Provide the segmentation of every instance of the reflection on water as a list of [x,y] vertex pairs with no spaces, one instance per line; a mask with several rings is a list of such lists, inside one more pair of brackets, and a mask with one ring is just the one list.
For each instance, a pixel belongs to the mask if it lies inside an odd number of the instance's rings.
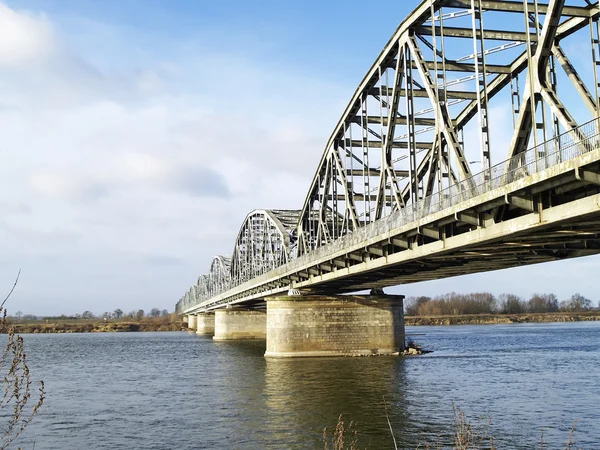
[[45,379],[48,395],[42,411],[16,445],[26,448],[47,449],[199,449],[322,448],[323,427],[335,428],[338,416],[357,423],[360,447],[372,449],[393,448],[383,398],[387,402],[389,419],[400,448],[423,448],[425,443],[447,445],[451,440],[452,404],[462,407],[474,423],[480,418],[491,417],[491,429],[499,448],[538,448],[541,429],[550,448],[562,448],[574,419],[578,419],[577,448],[600,449],[600,376],[600,323],[435,327],[421,327],[413,331],[423,334],[417,340],[435,353],[413,358],[389,357],[346,358],[264,359],[265,341],[219,341],[189,333],[136,333],[49,335],[25,335],[25,342],[34,379]]
[[[374,357],[370,358],[345,358],[271,359],[266,360],[264,391],[268,409],[265,433],[269,438],[282,436],[272,441],[275,446],[287,443],[293,447],[305,447],[309,442],[311,448],[317,448],[322,439],[323,426],[335,427],[338,417],[341,413],[347,422],[354,421],[359,425],[362,445],[368,444],[370,448],[385,448],[393,445],[386,419],[383,399],[396,405],[404,405],[404,392],[401,387],[405,386],[403,359],[391,357]],[[401,406],[390,411],[393,422],[398,423],[406,421],[407,412]]]

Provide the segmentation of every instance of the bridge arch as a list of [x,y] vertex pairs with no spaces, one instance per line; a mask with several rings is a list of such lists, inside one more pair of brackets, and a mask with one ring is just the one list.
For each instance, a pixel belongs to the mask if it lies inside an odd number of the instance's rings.
[[227,256],[219,255],[214,257],[213,262],[212,260],[210,271],[208,275],[208,292],[209,298],[219,294],[230,288],[231,282],[231,257]]
[[197,294],[196,285],[191,285],[189,289],[188,294],[190,301],[193,302],[197,301]]
[[176,310],[177,312],[181,312],[195,305],[195,299],[190,296],[190,291],[188,290],[179,301],[177,305]]
[[295,236],[300,210],[254,210],[247,215],[239,231],[234,247],[231,265],[231,276],[233,283],[237,285],[265,273],[290,261],[295,247]]
[[205,300],[209,298],[209,277],[206,275],[199,275],[196,285],[196,289],[197,301],[201,301]]
[[[505,170],[492,165],[516,156],[524,156],[517,163],[523,165],[541,157],[549,164],[547,147],[525,156],[527,149],[549,142],[559,142],[558,137],[566,133],[572,142],[585,138],[577,125],[596,118],[600,109],[599,89],[600,67],[593,63],[600,58],[597,30],[600,14],[598,2],[571,0],[502,1],[464,0],[423,0],[401,23],[360,83],[329,138],[303,205],[298,231],[298,255],[305,254],[383,218],[404,216],[413,220],[427,209],[459,195],[458,183],[469,191]],[[584,53],[594,57],[586,62],[576,55],[570,58],[567,49],[576,42],[587,49]]]

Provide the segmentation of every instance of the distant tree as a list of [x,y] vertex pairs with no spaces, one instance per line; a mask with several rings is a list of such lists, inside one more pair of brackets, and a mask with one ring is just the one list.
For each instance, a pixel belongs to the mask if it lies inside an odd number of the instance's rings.
[[120,319],[123,315],[123,311],[120,309],[115,309],[113,313],[114,318],[116,319]]
[[127,312],[127,317],[131,318],[132,319],[136,318],[137,312],[136,310],[133,310],[128,313]]
[[17,311],[15,314],[15,316],[17,319],[21,319],[23,317],[23,313],[21,311]]
[[495,298],[493,294],[485,292],[481,292],[477,293],[473,293],[466,296],[465,301],[466,299],[465,310],[462,314],[489,314],[493,313],[497,311],[497,303]]
[[151,317],[156,318],[160,317],[161,311],[157,308],[152,308],[152,309],[149,314]]
[[92,319],[94,318],[94,314],[90,311],[85,311],[81,316],[82,319]]
[[559,310],[559,302],[557,297],[553,294],[548,294],[546,300],[546,301],[548,312],[555,312]]
[[421,306],[430,301],[431,301],[431,298],[426,296],[420,296],[418,297],[410,297],[406,298],[404,303],[406,315],[411,316],[415,316],[420,314],[419,310],[420,310]]
[[418,315],[423,316],[433,316],[440,315],[444,314],[443,307],[443,302],[438,300],[433,300],[427,301],[420,304],[418,310]]
[[526,305],[523,299],[515,295],[511,294],[501,294],[498,298],[499,307],[499,311],[504,314],[517,314],[524,313],[526,309]]
[[163,309],[161,313],[162,318],[163,317],[166,317],[170,315],[167,309]]
[[136,313],[135,317],[136,317],[137,320],[141,320],[144,317],[145,313],[143,309],[139,309]]
[[592,301],[586,298],[578,293],[577,293],[572,296],[570,300],[565,300],[560,303],[560,309],[566,311],[584,311],[592,309]]
[[528,302],[528,312],[536,313],[553,312],[558,311],[559,307],[559,303],[557,297],[553,294],[534,294]]
[[106,320],[106,319],[110,319],[112,316],[110,312],[104,312],[101,317]]
[[38,320],[38,316],[31,314],[26,314],[21,318],[26,321],[31,321]]

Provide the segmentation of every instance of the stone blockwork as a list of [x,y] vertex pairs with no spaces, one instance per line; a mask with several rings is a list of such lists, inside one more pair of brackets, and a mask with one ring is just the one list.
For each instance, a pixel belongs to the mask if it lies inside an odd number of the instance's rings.
[[381,295],[375,296],[318,296],[286,296],[267,298],[267,343],[265,357],[337,356],[382,355],[396,355],[403,351],[405,339],[404,328],[403,303],[404,296]]
[[197,329],[196,333],[204,335],[214,335],[215,329],[215,313],[201,313],[197,315]]
[[188,328],[191,331],[196,330],[197,326],[197,316],[195,315],[187,315],[188,321],[187,320]]
[[215,321],[214,340],[258,339],[265,339],[266,335],[266,311],[262,310],[250,310],[233,308],[217,309],[215,315]]

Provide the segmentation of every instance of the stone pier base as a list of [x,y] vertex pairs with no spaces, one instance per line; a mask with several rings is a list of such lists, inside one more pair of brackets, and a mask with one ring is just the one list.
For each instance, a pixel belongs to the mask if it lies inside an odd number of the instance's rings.
[[197,329],[196,333],[204,335],[213,335],[215,331],[215,313],[202,313],[197,315]]
[[195,331],[197,326],[197,316],[192,314],[191,314],[187,316],[187,322],[189,331]]
[[215,313],[214,333],[213,340],[259,339],[265,339],[266,335],[266,319],[267,313],[263,310],[252,310],[232,308],[218,309]]
[[267,298],[267,322],[266,357],[358,356],[377,355],[397,355],[404,350],[405,338],[403,307],[404,296],[385,295],[313,296],[284,296]]

